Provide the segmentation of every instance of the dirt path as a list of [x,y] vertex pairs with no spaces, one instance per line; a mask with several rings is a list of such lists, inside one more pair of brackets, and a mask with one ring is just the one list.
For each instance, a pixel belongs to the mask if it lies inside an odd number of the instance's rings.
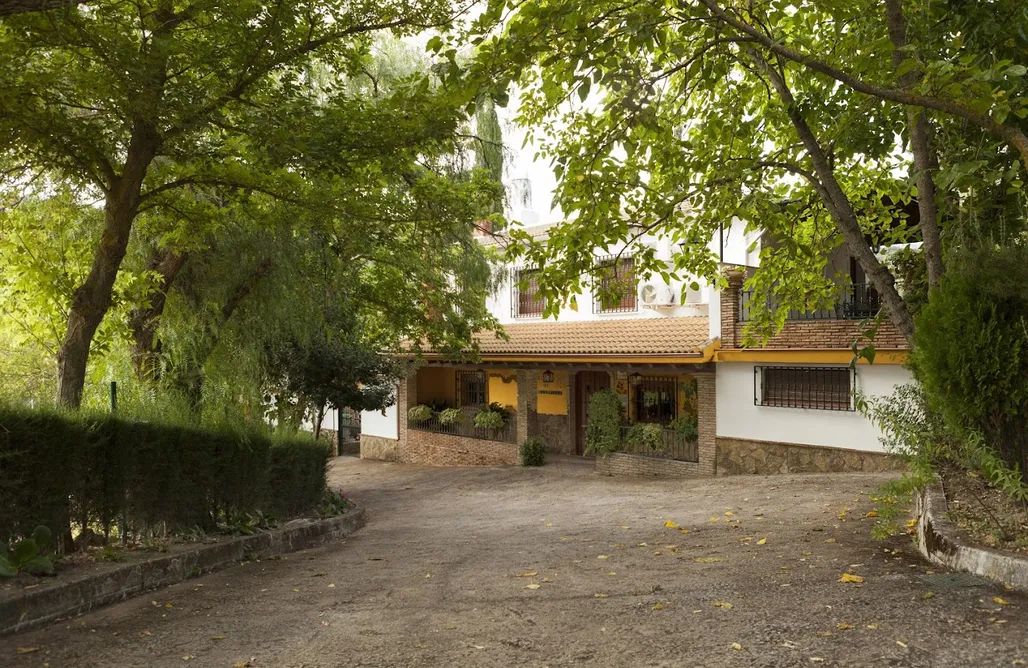
[[[212,574],[34,632],[0,639],[0,666],[252,666],[256,667],[443,666],[561,667],[566,666],[1010,666],[1028,658],[1028,597],[968,576],[936,573],[916,556],[908,537],[884,543],[871,540],[868,495],[884,477],[861,475],[750,477],[664,481],[599,478],[585,463],[567,460],[541,469],[437,469],[339,459],[330,478],[369,508],[370,524],[344,543]],[[844,571],[865,577],[863,585],[836,582]],[[31,654],[16,654],[18,648],[40,648]],[[687,530],[664,528],[668,519]],[[1010,605],[992,603],[998,595]]]

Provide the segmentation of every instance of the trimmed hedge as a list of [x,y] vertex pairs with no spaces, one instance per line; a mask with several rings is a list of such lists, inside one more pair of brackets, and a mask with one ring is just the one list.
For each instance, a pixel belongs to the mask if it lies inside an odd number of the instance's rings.
[[24,410],[0,406],[0,540],[29,534],[38,524],[49,526],[60,537],[70,524],[107,532],[124,517],[131,532],[153,528],[211,528],[232,512],[269,512],[285,516],[298,514],[316,507],[324,492],[328,447],[311,439],[298,436],[283,438],[256,431],[221,429],[213,430],[128,420],[109,415],[73,414]]

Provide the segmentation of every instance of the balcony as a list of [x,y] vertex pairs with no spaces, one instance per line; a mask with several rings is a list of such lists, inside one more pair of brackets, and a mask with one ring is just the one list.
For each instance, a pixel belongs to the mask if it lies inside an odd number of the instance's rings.
[[[817,320],[862,320],[877,315],[881,307],[880,299],[876,290],[868,284],[849,284],[841,288],[839,296],[834,307],[809,311],[789,310],[787,320],[794,321]],[[745,322],[750,320],[755,303],[753,291],[743,290],[740,293],[740,309],[739,320]],[[766,304],[766,308],[773,309],[775,305],[773,299]]]

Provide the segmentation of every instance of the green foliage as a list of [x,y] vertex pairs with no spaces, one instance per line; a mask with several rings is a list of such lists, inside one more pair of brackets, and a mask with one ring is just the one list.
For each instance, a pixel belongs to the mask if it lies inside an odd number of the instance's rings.
[[122,563],[128,560],[127,555],[122,551],[112,546],[108,545],[103,547],[93,555],[94,560],[105,562]]
[[624,407],[619,397],[613,390],[606,389],[595,392],[590,398],[585,436],[586,453],[600,455],[617,451],[621,441],[621,427],[624,421]]
[[1028,467],[1028,290],[1028,249],[1019,245],[963,251],[956,255],[942,285],[932,292],[931,299],[920,313],[912,360],[915,375],[923,386],[929,404],[964,443],[970,443],[980,436],[983,443],[994,450],[1010,469],[1023,473]]
[[33,575],[54,575],[54,569],[50,557],[45,554],[49,545],[51,537],[51,530],[45,526],[39,525],[33,530],[30,536],[20,539],[9,547],[6,543],[0,543],[0,578],[12,578],[20,572],[26,572]]
[[449,408],[442,411],[438,414],[438,420],[441,425],[459,425],[464,423],[466,416],[463,410],[459,408]]
[[500,429],[504,427],[509,417],[509,412],[497,403],[493,402],[487,408],[483,409],[476,413],[473,419],[474,426],[479,428]]
[[408,409],[407,416],[408,420],[412,422],[419,423],[429,421],[433,416],[433,410],[430,406],[419,404]]
[[686,414],[679,416],[670,422],[669,427],[675,431],[676,439],[680,442],[695,441],[698,437],[698,416]]
[[328,448],[308,437],[272,434],[251,427],[229,426],[200,428],[152,421],[145,422],[92,413],[68,414],[0,406],[0,536],[24,536],[40,523],[58,532],[67,530],[70,522],[83,526],[101,526],[105,535],[124,516],[130,530],[152,535],[154,526],[179,530],[197,526],[211,529],[233,512],[265,512],[289,517],[316,508],[324,491]]
[[342,489],[336,490],[326,489],[323,496],[319,512],[322,517],[331,517],[345,514],[349,509],[352,504]]
[[646,423],[635,423],[628,429],[624,439],[626,445],[630,446],[637,451],[657,451],[662,450],[664,446],[663,439],[663,428],[660,424]]
[[541,466],[545,465],[546,447],[545,443],[540,437],[530,437],[523,442],[519,450],[521,466]]
[[221,528],[235,535],[253,535],[259,532],[277,527],[278,521],[274,514],[259,511],[247,512],[232,509],[226,516]]

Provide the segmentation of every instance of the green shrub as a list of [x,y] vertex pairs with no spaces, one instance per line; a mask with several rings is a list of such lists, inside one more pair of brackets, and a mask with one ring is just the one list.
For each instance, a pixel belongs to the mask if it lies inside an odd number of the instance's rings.
[[172,531],[198,527],[211,530],[233,512],[257,512],[294,515],[316,508],[324,492],[328,448],[307,435],[278,436],[262,430],[224,427],[206,429],[125,419],[104,415],[36,411],[0,405],[0,537],[16,538],[29,535],[38,524],[51,528],[57,537],[66,534],[69,526],[97,528],[107,537],[124,516],[130,530],[150,535],[155,527]]
[[464,411],[459,408],[448,408],[439,413],[438,421],[442,425],[458,425],[464,423],[466,417]]
[[963,441],[969,442],[977,435],[1005,461],[1008,467],[1023,472],[1028,466],[1028,288],[1028,250],[1017,246],[964,251],[955,257],[941,283],[917,317],[912,364],[915,375],[922,385],[929,405]]
[[20,572],[25,572],[35,575],[52,575],[54,571],[52,561],[45,553],[49,545],[51,537],[51,531],[45,526],[40,525],[35,528],[31,535],[16,542],[10,547],[5,543],[0,543],[0,577],[6,578],[13,577]]
[[662,450],[664,446],[663,437],[663,429],[661,425],[649,423],[638,423],[633,425],[629,428],[625,437],[626,444],[630,445],[639,450],[657,451]]
[[411,407],[408,411],[407,416],[409,421],[417,423],[428,421],[432,418],[433,414],[432,408],[426,405],[420,405],[420,404]]
[[621,432],[621,426],[624,421],[624,407],[619,397],[613,390],[606,389],[595,392],[590,398],[586,428],[585,438],[587,454],[603,454],[616,451],[620,444]]
[[478,412],[474,417],[473,422],[475,427],[493,429],[500,429],[505,426],[507,419],[505,412],[492,409],[495,404],[491,404],[489,408],[484,409]]
[[670,422],[669,427],[675,432],[676,438],[679,442],[686,442],[698,439],[698,417],[695,415],[681,415]]
[[520,449],[520,458],[522,466],[543,466],[545,462],[546,446],[543,440],[538,437],[530,437],[523,442]]

